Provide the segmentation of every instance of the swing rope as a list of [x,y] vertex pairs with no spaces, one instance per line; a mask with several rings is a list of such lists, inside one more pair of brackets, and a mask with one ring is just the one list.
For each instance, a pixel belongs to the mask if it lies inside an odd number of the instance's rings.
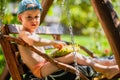
[[[70,14],[69,5],[69,0],[66,0],[66,4],[67,17],[69,24],[68,22],[69,29],[71,40],[73,50],[74,60],[74,65],[77,70],[80,68],[78,68],[77,57],[74,45],[76,43],[74,41],[73,28],[71,24]],[[80,72],[78,71],[76,71],[76,76],[75,80],[80,80],[80,76],[79,75]],[[64,1],[65,3],[65,0],[63,0]]]

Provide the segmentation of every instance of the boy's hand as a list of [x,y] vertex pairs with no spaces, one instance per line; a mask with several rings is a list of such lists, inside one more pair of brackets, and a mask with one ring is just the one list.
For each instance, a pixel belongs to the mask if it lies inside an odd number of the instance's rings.
[[66,44],[65,42],[55,41],[55,43],[53,45],[54,47],[59,49],[59,50],[63,48]]

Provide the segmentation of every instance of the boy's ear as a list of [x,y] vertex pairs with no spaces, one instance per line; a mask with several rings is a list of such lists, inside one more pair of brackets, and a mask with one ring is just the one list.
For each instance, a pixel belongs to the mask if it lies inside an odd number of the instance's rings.
[[21,22],[22,20],[21,15],[18,15],[18,21]]

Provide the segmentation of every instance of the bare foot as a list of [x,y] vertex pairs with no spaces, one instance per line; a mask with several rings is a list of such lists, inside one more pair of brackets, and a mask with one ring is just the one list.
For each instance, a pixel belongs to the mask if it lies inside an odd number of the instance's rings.
[[104,70],[103,74],[106,78],[111,79],[112,78],[119,73],[118,66],[117,65],[115,66],[111,66]]

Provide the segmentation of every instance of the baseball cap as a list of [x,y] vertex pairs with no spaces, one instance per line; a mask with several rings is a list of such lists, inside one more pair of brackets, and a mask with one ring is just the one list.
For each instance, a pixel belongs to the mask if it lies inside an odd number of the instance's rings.
[[23,0],[19,3],[18,8],[17,14],[19,14],[23,12],[28,10],[39,9],[41,11],[42,11],[42,7],[39,1],[37,0]]

